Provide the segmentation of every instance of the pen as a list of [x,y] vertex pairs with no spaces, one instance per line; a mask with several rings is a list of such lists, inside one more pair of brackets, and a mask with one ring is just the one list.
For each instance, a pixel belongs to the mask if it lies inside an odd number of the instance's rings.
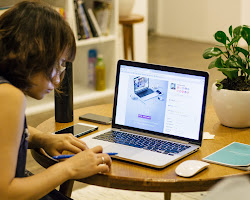
[[[69,155],[64,155],[54,156],[51,158],[56,159],[62,159],[69,158],[75,155],[76,154],[71,154]],[[119,153],[109,152],[110,153],[105,153],[111,156],[113,155],[117,155]]]

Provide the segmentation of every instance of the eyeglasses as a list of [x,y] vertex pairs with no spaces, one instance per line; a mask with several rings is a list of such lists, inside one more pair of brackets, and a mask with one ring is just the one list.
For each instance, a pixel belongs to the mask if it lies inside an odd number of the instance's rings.
[[61,60],[55,64],[51,77],[51,80],[53,80],[53,82],[58,82],[62,78],[60,78],[62,73],[66,70],[66,62],[65,60]]
[[66,69],[66,61],[65,60],[61,60],[56,64],[55,71],[56,71],[55,76],[60,76]]

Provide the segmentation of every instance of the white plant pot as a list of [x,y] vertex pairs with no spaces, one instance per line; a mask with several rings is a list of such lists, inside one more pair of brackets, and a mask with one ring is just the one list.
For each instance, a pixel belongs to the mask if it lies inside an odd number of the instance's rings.
[[250,91],[237,91],[224,89],[218,90],[215,84],[213,84],[212,87],[212,91],[211,93],[213,105],[216,113],[221,123],[222,124],[229,127],[238,128],[243,128],[250,127]]
[[130,15],[134,5],[135,0],[119,0],[119,16],[124,17],[126,17]]

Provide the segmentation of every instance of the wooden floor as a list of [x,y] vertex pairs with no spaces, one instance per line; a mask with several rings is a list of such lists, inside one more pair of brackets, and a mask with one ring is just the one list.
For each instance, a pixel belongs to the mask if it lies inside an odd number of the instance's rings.
[[[148,62],[153,63],[164,65],[174,66],[199,70],[207,70],[208,65],[211,61],[202,59],[202,54],[205,49],[211,46],[211,44],[197,42],[191,41],[175,38],[163,37],[153,35],[149,36],[148,51]],[[81,183],[75,183],[74,187],[73,198],[77,200],[83,199],[92,200],[97,200],[101,199],[103,200],[110,199],[117,200],[115,199],[124,200],[136,199],[145,200],[153,200],[158,199],[163,200],[164,198],[163,193],[159,193],[139,192],[118,190],[86,185]],[[206,192],[196,193],[184,193],[172,194],[172,200],[194,200],[203,199]],[[39,115],[27,116],[28,124],[35,127],[43,121],[48,118],[53,116],[55,112],[51,111],[52,112],[40,113]],[[28,151],[27,169],[34,173],[38,173],[44,169],[38,164],[33,159]],[[209,86],[217,79],[221,79],[222,78],[221,74],[214,69],[209,71],[210,75]],[[208,94],[208,104],[211,104],[210,89],[212,87],[209,87]],[[80,107],[87,106],[86,104],[84,105],[78,105],[74,108]]]

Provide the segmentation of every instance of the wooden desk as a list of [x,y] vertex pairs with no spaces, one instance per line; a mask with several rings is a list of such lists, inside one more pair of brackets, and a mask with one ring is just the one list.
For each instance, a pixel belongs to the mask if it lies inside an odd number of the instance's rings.
[[[126,162],[115,160],[113,160],[111,172],[104,174],[98,174],[78,181],[90,184],[111,188],[141,191],[164,192],[165,194],[165,199],[170,199],[171,195],[171,192],[185,192],[206,191],[212,186],[224,177],[237,175],[250,174],[250,170],[248,172],[219,165],[211,164],[208,169],[191,178],[186,178],[178,177],[175,173],[175,168],[182,162],[189,159],[200,160],[204,157],[214,152],[228,144],[234,141],[243,143],[250,144],[249,129],[238,129],[228,128],[221,125],[214,111],[212,106],[207,107],[204,131],[207,131],[215,135],[215,140],[203,140],[203,144],[199,151],[165,168],[161,170],[154,169]],[[78,116],[89,112],[107,116],[112,116],[112,104],[106,104],[78,109],[74,111],[74,121],[70,123],[55,123],[54,116],[40,124],[37,128],[45,132],[52,132],[77,123],[80,122],[84,122],[78,120]],[[41,153],[39,150],[33,150],[32,154],[36,161],[45,167],[47,167],[57,162]],[[62,186],[61,191],[70,196],[72,191],[73,181],[68,181]],[[107,125],[99,125],[99,131],[110,127]]]

